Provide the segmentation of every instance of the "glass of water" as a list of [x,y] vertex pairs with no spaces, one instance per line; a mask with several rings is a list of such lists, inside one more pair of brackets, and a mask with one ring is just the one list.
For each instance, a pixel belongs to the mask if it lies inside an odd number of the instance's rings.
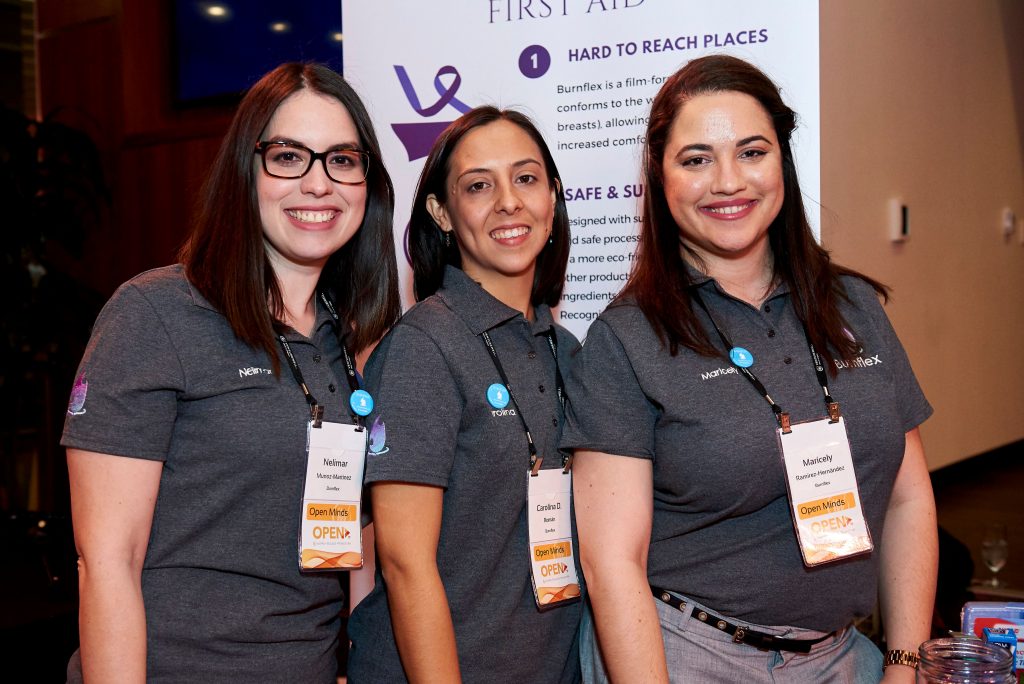
[[999,587],[1003,585],[998,578],[997,574],[1006,564],[1008,556],[1007,526],[1003,523],[992,523],[987,528],[982,541],[982,559],[986,566],[993,575],[987,583],[990,587]]

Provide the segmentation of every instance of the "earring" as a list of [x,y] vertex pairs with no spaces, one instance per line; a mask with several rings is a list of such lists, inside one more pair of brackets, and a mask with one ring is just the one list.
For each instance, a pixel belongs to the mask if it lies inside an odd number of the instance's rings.
[[549,233],[548,245],[549,244],[553,244],[554,242],[554,234],[552,229]]
[[448,231],[444,231],[444,247],[449,250],[451,246],[451,233]]

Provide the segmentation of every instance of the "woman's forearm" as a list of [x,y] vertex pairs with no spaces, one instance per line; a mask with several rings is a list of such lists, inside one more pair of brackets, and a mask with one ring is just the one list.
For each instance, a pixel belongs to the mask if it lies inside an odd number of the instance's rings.
[[606,670],[612,683],[644,682],[654,684],[668,683],[668,676],[661,630],[656,608],[644,569],[635,565],[617,567],[589,568],[588,587],[599,642]]
[[436,567],[430,568],[403,568],[389,567],[382,562],[382,568],[387,586],[388,599],[396,641],[403,666],[410,682],[414,684],[421,682],[437,682],[452,683],[461,681],[453,624],[445,591]]
[[146,624],[139,572],[126,563],[81,557],[79,561],[79,585],[80,593],[79,630],[83,676],[87,684],[124,683],[144,683],[146,679]]

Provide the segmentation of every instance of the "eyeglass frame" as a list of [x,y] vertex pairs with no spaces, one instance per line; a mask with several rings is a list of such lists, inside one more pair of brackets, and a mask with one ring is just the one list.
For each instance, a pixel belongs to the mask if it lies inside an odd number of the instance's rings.
[[[361,185],[366,183],[369,173],[369,166],[373,155],[368,151],[353,147],[335,147],[323,152],[317,152],[301,144],[286,140],[273,140],[271,141],[260,141],[255,145],[254,153],[260,155],[264,172],[270,177],[291,180],[302,178],[313,168],[315,162],[319,159],[326,175],[332,182],[344,185]],[[270,172],[267,166],[266,153],[272,146],[286,146],[304,150],[310,154],[310,158],[306,168],[302,173],[296,176],[283,176]],[[338,152],[355,152],[364,159],[364,175],[362,180],[355,182],[338,180],[331,175],[326,163],[326,157],[330,154]]]

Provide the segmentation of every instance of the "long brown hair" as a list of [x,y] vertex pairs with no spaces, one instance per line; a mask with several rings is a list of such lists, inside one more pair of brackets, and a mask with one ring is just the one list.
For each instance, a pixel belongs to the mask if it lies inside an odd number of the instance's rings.
[[783,205],[767,232],[774,260],[774,277],[788,286],[797,316],[805,324],[810,340],[835,374],[834,358],[850,361],[857,353],[858,345],[842,333],[846,323],[839,309],[839,300],[848,298],[840,278],[848,274],[863,279],[885,298],[887,287],[860,273],[833,263],[828,252],[816,242],[806,216],[791,146],[791,135],[796,125],[796,113],[783,102],[778,88],[763,72],[743,60],[725,55],[710,55],[690,62],[666,81],[654,99],[647,128],[643,168],[646,190],[637,261],[625,286],[613,305],[631,300],[636,302],[672,356],[683,346],[705,356],[721,356],[695,314],[689,290],[693,284],[684,264],[678,227],[670,213],[665,194],[662,164],[671,125],[690,97],[726,91],[744,93],[756,99],[771,118],[781,150],[784,191]]
[[476,128],[498,121],[506,121],[519,127],[533,139],[541,152],[549,182],[556,195],[551,239],[538,255],[530,304],[556,306],[561,297],[570,248],[570,228],[562,182],[550,151],[537,128],[527,116],[514,110],[501,110],[493,106],[480,106],[466,113],[447,127],[436,140],[421,172],[411,214],[409,234],[409,251],[413,270],[415,298],[419,301],[434,293],[441,286],[445,265],[461,268],[461,255],[457,244],[445,245],[442,231],[427,209],[427,197],[433,194],[443,206],[448,198],[447,180],[451,157],[462,138]]
[[370,156],[366,182],[367,192],[365,215],[359,229],[346,244],[329,258],[320,278],[319,288],[331,297],[344,324],[341,333],[354,353],[377,341],[398,318],[400,311],[393,233],[394,192],[392,182],[381,160],[380,148],[369,116],[357,93],[334,71],[321,64],[284,63],[261,78],[244,96],[216,158],[202,194],[195,228],[179,255],[191,283],[226,317],[238,339],[269,354],[275,373],[281,368],[273,330],[280,328],[284,310],[280,287],[266,254],[256,190],[257,165],[254,160],[254,148],[274,113],[285,99],[303,88],[335,99],[349,112],[358,133],[360,145]]

